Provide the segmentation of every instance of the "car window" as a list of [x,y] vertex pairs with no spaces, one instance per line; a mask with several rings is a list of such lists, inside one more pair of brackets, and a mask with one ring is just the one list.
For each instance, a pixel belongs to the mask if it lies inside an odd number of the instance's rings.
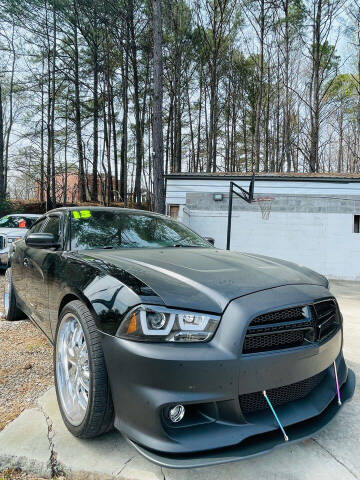
[[45,223],[46,223],[47,219],[48,218],[43,218],[38,222],[30,229],[29,233],[36,233],[40,232]]
[[49,217],[49,219],[42,232],[45,233],[50,233],[54,235],[54,237],[55,241],[59,240],[60,234],[60,223],[61,219],[59,215],[54,215]]
[[155,248],[178,247],[211,247],[208,243],[195,233],[180,223],[169,218],[146,214],[141,214],[108,210],[80,210],[71,212],[71,249],[112,248]]
[[37,220],[39,218],[35,217],[25,217],[24,219],[26,223],[26,228],[28,228],[28,229],[32,227]]
[[26,217],[19,215],[13,215],[9,216],[1,217],[0,222],[0,227],[9,228],[30,228],[34,222],[35,219],[26,218]]

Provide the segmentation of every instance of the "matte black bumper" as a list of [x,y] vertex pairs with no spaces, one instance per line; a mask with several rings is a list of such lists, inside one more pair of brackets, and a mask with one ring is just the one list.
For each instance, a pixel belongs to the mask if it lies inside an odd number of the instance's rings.
[[139,445],[127,438],[127,441],[138,451],[149,460],[159,465],[170,468],[192,468],[232,462],[268,453],[275,448],[298,442],[310,437],[319,431],[329,423],[336,415],[347,401],[351,400],[355,387],[355,376],[353,371],[349,369],[347,381],[342,386],[341,391],[342,405],[339,407],[336,397],[322,413],[317,416],[286,428],[286,432],[289,437],[289,442],[284,442],[283,436],[279,430],[266,434],[261,434],[250,438],[237,445],[230,447],[206,452],[178,455],[166,455],[160,452],[153,451]]
[[[214,339],[210,343],[192,345],[180,344],[155,344],[129,341],[103,334],[102,339],[115,410],[115,427],[136,446],[139,451],[152,460],[163,465],[178,467],[200,466],[235,460],[267,451],[284,442],[276,422],[269,410],[246,415],[240,408],[239,395],[276,388],[299,382],[323,372],[324,377],[319,385],[305,398],[287,403],[276,409],[291,441],[299,440],[311,435],[327,423],[337,412],[335,381],[332,364],[336,359],[340,384],[343,390],[344,400],[351,398],[354,388],[354,375],[348,372],[342,354],[342,333],[340,329],[327,343],[255,354],[242,354],[242,347],[246,330],[251,318],[264,312],[264,307],[269,311],[296,305],[306,304],[329,296],[328,290],[319,286],[304,285],[300,286],[286,286],[255,293],[232,301],[224,313]],[[191,414],[178,424],[170,424],[165,409],[177,403],[182,403]]]

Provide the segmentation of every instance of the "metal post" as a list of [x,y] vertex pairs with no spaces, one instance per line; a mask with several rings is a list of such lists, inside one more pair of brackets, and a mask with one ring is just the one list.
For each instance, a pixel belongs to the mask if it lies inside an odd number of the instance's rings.
[[228,213],[227,235],[227,239],[226,250],[230,250],[230,242],[231,232],[232,212],[232,206],[233,186],[233,182],[230,182],[229,194]]
[[250,183],[249,192],[249,203],[251,203],[253,201],[254,197],[254,188],[255,178],[255,174],[253,171],[252,178]]

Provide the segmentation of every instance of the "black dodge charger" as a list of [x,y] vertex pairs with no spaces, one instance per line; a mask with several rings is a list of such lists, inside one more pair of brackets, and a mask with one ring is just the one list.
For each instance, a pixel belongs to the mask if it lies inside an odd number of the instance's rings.
[[342,352],[342,315],[324,277],[306,268],[284,261],[257,255],[219,250],[185,226],[167,217],[142,211],[111,208],[82,207],[55,209],[38,220],[23,239],[13,244],[6,276],[4,301],[7,320],[16,320],[26,313],[54,344],[54,368],[57,398],[64,422],[72,434],[84,438],[100,435],[115,426],[136,449],[156,463],[174,467],[200,466],[235,460],[265,452],[279,445],[300,440],[312,435],[330,421],[353,394],[355,386],[354,373],[346,367]]

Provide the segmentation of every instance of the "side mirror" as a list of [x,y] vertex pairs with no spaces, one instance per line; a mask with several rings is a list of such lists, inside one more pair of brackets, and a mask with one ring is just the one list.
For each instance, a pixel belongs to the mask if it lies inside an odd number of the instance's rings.
[[214,247],[215,242],[214,238],[210,237],[204,237],[206,241],[213,245]]
[[56,239],[55,238],[53,234],[49,233],[31,233],[26,237],[25,241],[26,245],[35,248],[42,248],[46,249],[51,248],[55,248],[59,246],[59,242],[54,240]]

